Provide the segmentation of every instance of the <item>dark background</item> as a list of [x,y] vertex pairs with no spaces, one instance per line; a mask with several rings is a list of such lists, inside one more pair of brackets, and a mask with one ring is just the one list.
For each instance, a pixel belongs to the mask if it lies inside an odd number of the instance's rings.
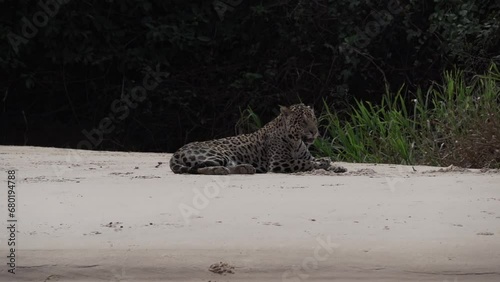
[[[0,144],[29,145],[132,151],[173,151],[186,142],[233,135],[242,111],[249,107],[266,123],[277,114],[278,106],[302,102],[314,105],[319,112],[325,103],[336,111],[346,111],[355,99],[378,102],[387,88],[394,92],[402,87],[406,97],[409,101],[419,86],[423,88],[441,80],[442,71],[458,67],[471,76],[483,70],[492,62],[500,62],[500,1],[445,0],[358,1],[354,0],[306,1],[252,1],[248,0],[186,1],[135,0],[41,1],[0,1]],[[135,87],[144,86],[144,77],[152,88],[131,105],[124,101]]]

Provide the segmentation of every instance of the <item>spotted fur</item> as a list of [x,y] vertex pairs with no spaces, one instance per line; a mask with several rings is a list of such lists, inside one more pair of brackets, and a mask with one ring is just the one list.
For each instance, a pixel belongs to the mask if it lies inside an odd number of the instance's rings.
[[328,170],[331,166],[330,158],[314,158],[309,151],[308,148],[318,136],[317,121],[313,109],[303,104],[298,104],[288,107],[281,107],[281,113],[273,120],[260,129],[253,133],[202,142],[195,142],[187,144],[174,153],[170,161],[170,168],[175,173],[210,174],[247,174],[273,172],[280,173],[288,173],[322,168]]

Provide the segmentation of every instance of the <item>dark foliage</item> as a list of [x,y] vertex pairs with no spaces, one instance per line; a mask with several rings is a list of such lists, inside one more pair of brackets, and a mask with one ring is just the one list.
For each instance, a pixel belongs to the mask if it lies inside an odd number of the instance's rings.
[[[417,86],[425,87],[440,78],[443,70],[456,65],[472,74],[499,59],[500,41],[499,15],[500,8],[496,0],[415,0],[387,1],[377,0],[281,1],[212,0],[208,1],[158,0],[87,1],[45,0],[38,2],[0,0],[0,78],[1,108],[0,143],[72,147],[77,147],[81,140],[94,141],[90,148],[156,151],[172,151],[187,142],[231,135],[243,109],[249,106],[266,121],[275,116],[278,104],[287,105],[301,101],[321,108],[323,100],[337,109],[342,109],[354,98],[378,102],[388,87],[398,88],[405,84],[408,100]],[[131,106],[125,101],[137,87],[144,86],[144,80],[152,87]]]

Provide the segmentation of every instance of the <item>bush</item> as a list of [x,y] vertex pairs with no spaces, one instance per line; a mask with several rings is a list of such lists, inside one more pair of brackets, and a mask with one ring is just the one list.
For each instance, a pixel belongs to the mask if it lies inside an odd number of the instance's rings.
[[[97,126],[102,119],[110,114],[110,106],[140,83],[144,75],[144,69],[157,67],[171,74],[161,85],[148,93],[147,98],[109,133],[95,149],[173,151],[187,142],[226,136],[234,133],[234,125],[238,119],[238,109],[249,106],[265,120],[271,119],[278,104],[289,105],[300,101],[320,107],[323,100],[337,108],[346,108],[356,99],[379,105],[385,92],[399,90],[387,88],[404,84],[403,93],[416,93],[417,84],[427,90],[433,80],[440,82],[442,72],[455,64],[470,77],[492,61],[499,61],[500,37],[498,18],[500,8],[495,0],[482,1],[468,0],[389,0],[271,1],[267,2],[212,0],[197,1],[161,0],[112,0],[66,1],[44,26],[17,48],[10,44],[13,34],[23,36],[23,25],[44,9],[31,1],[0,1],[0,69],[3,75],[0,81],[0,92],[4,96],[0,122],[0,143],[75,147],[85,136],[81,133]],[[407,96],[405,102],[416,97]]]
[[500,167],[500,73],[496,65],[492,65],[486,74],[467,79],[462,71],[445,72],[442,86],[436,83],[425,92],[417,91],[416,98],[409,103],[405,102],[403,93],[400,91],[394,94],[387,93],[380,105],[373,105],[369,102],[357,102],[348,112],[348,120],[342,121],[338,114],[325,104],[325,110],[320,119],[326,135],[315,142],[315,147],[319,154],[330,156],[340,161],[406,164],[421,164],[447,166],[452,164],[457,166],[477,168],[490,167]]

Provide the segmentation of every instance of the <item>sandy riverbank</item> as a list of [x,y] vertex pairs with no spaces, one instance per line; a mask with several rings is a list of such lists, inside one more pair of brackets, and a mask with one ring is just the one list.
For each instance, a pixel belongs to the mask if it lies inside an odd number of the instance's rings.
[[[168,167],[169,154],[157,154],[83,151],[46,148],[0,146],[1,187],[0,220],[7,227],[7,170],[16,169],[16,219],[16,275],[8,272],[7,228],[0,232],[1,267],[0,281],[333,281],[500,281],[500,173],[493,171],[446,169],[442,171],[432,167],[361,164],[341,164],[349,169],[349,173],[338,175],[307,174],[295,175],[270,174],[225,176],[174,175]],[[217,274],[209,271],[210,265],[221,262],[228,263],[226,270],[235,273]]]

